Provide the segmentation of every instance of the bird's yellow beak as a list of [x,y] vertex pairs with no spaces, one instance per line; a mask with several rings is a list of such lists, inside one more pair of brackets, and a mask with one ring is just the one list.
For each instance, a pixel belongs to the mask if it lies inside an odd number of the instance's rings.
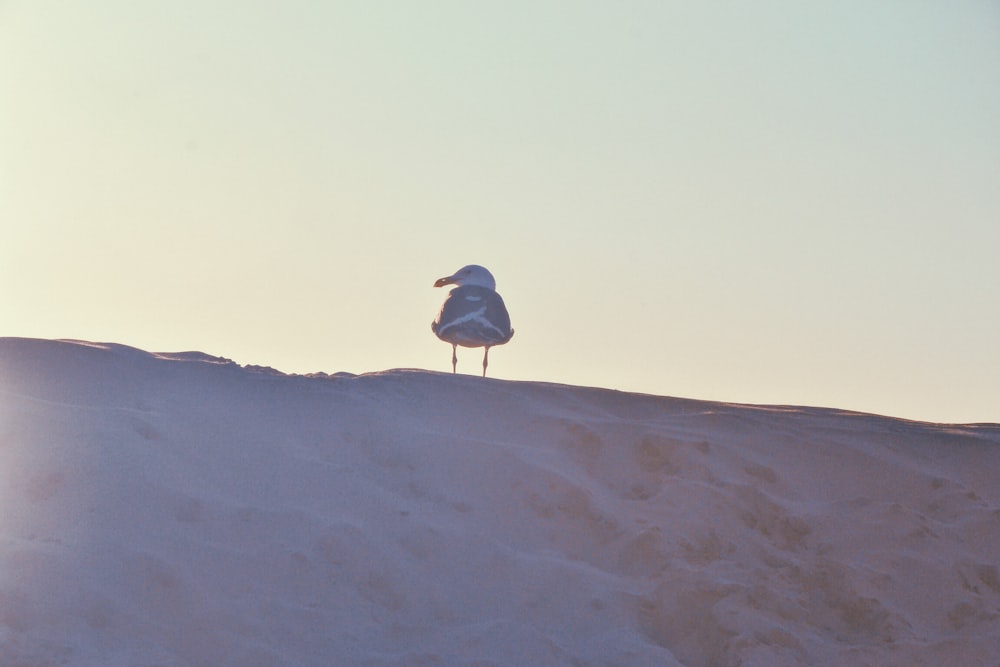
[[454,284],[453,276],[444,277],[439,279],[434,283],[434,287],[442,287],[450,284]]

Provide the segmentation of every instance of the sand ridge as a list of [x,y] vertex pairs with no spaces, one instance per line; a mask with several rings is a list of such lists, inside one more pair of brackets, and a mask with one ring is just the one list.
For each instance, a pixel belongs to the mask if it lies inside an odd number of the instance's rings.
[[821,408],[733,405],[568,386],[405,370],[358,375],[291,376],[199,353],[153,354],[122,345],[0,338],[0,663],[7,665],[371,665],[667,665],[702,666],[849,664],[994,666],[1000,650],[1000,425],[937,425]]

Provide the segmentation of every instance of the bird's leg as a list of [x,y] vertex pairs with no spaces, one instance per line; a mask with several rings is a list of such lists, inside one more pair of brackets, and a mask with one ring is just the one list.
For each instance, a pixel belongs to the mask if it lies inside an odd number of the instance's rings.
[[453,369],[453,374],[457,372],[456,370],[457,364],[457,345],[453,343],[453,355],[452,359]]
[[487,376],[486,375],[486,371],[488,364],[488,356],[489,346],[486,346],[485,349],[483,363],[483,377]]

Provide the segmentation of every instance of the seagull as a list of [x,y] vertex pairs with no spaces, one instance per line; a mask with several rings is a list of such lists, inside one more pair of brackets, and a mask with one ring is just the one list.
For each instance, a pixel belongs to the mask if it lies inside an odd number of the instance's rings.
[[437,280],[433,286],[458,285],[449,294],[431,328],[438,338],[453,345],[452,366],[455,374],[457,365],[457,346],[470,347],[484,347],[483,374],[485,378],[488,362],[488,354],[490,347],[507,343],[514,334],[506,307],[501,297],[495,290],[495,279],[487,269],[478,265],[467,265],[451,275]]

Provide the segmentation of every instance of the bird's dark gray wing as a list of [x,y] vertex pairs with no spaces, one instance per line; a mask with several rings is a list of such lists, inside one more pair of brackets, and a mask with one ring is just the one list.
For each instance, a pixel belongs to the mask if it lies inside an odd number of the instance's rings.
[[513,335],[508,312],[502,299],[495,291],[479,286],[461,286],[451,291],[432,327],[436,335],[443,340],[468,347],[490,346],[506,343]]

